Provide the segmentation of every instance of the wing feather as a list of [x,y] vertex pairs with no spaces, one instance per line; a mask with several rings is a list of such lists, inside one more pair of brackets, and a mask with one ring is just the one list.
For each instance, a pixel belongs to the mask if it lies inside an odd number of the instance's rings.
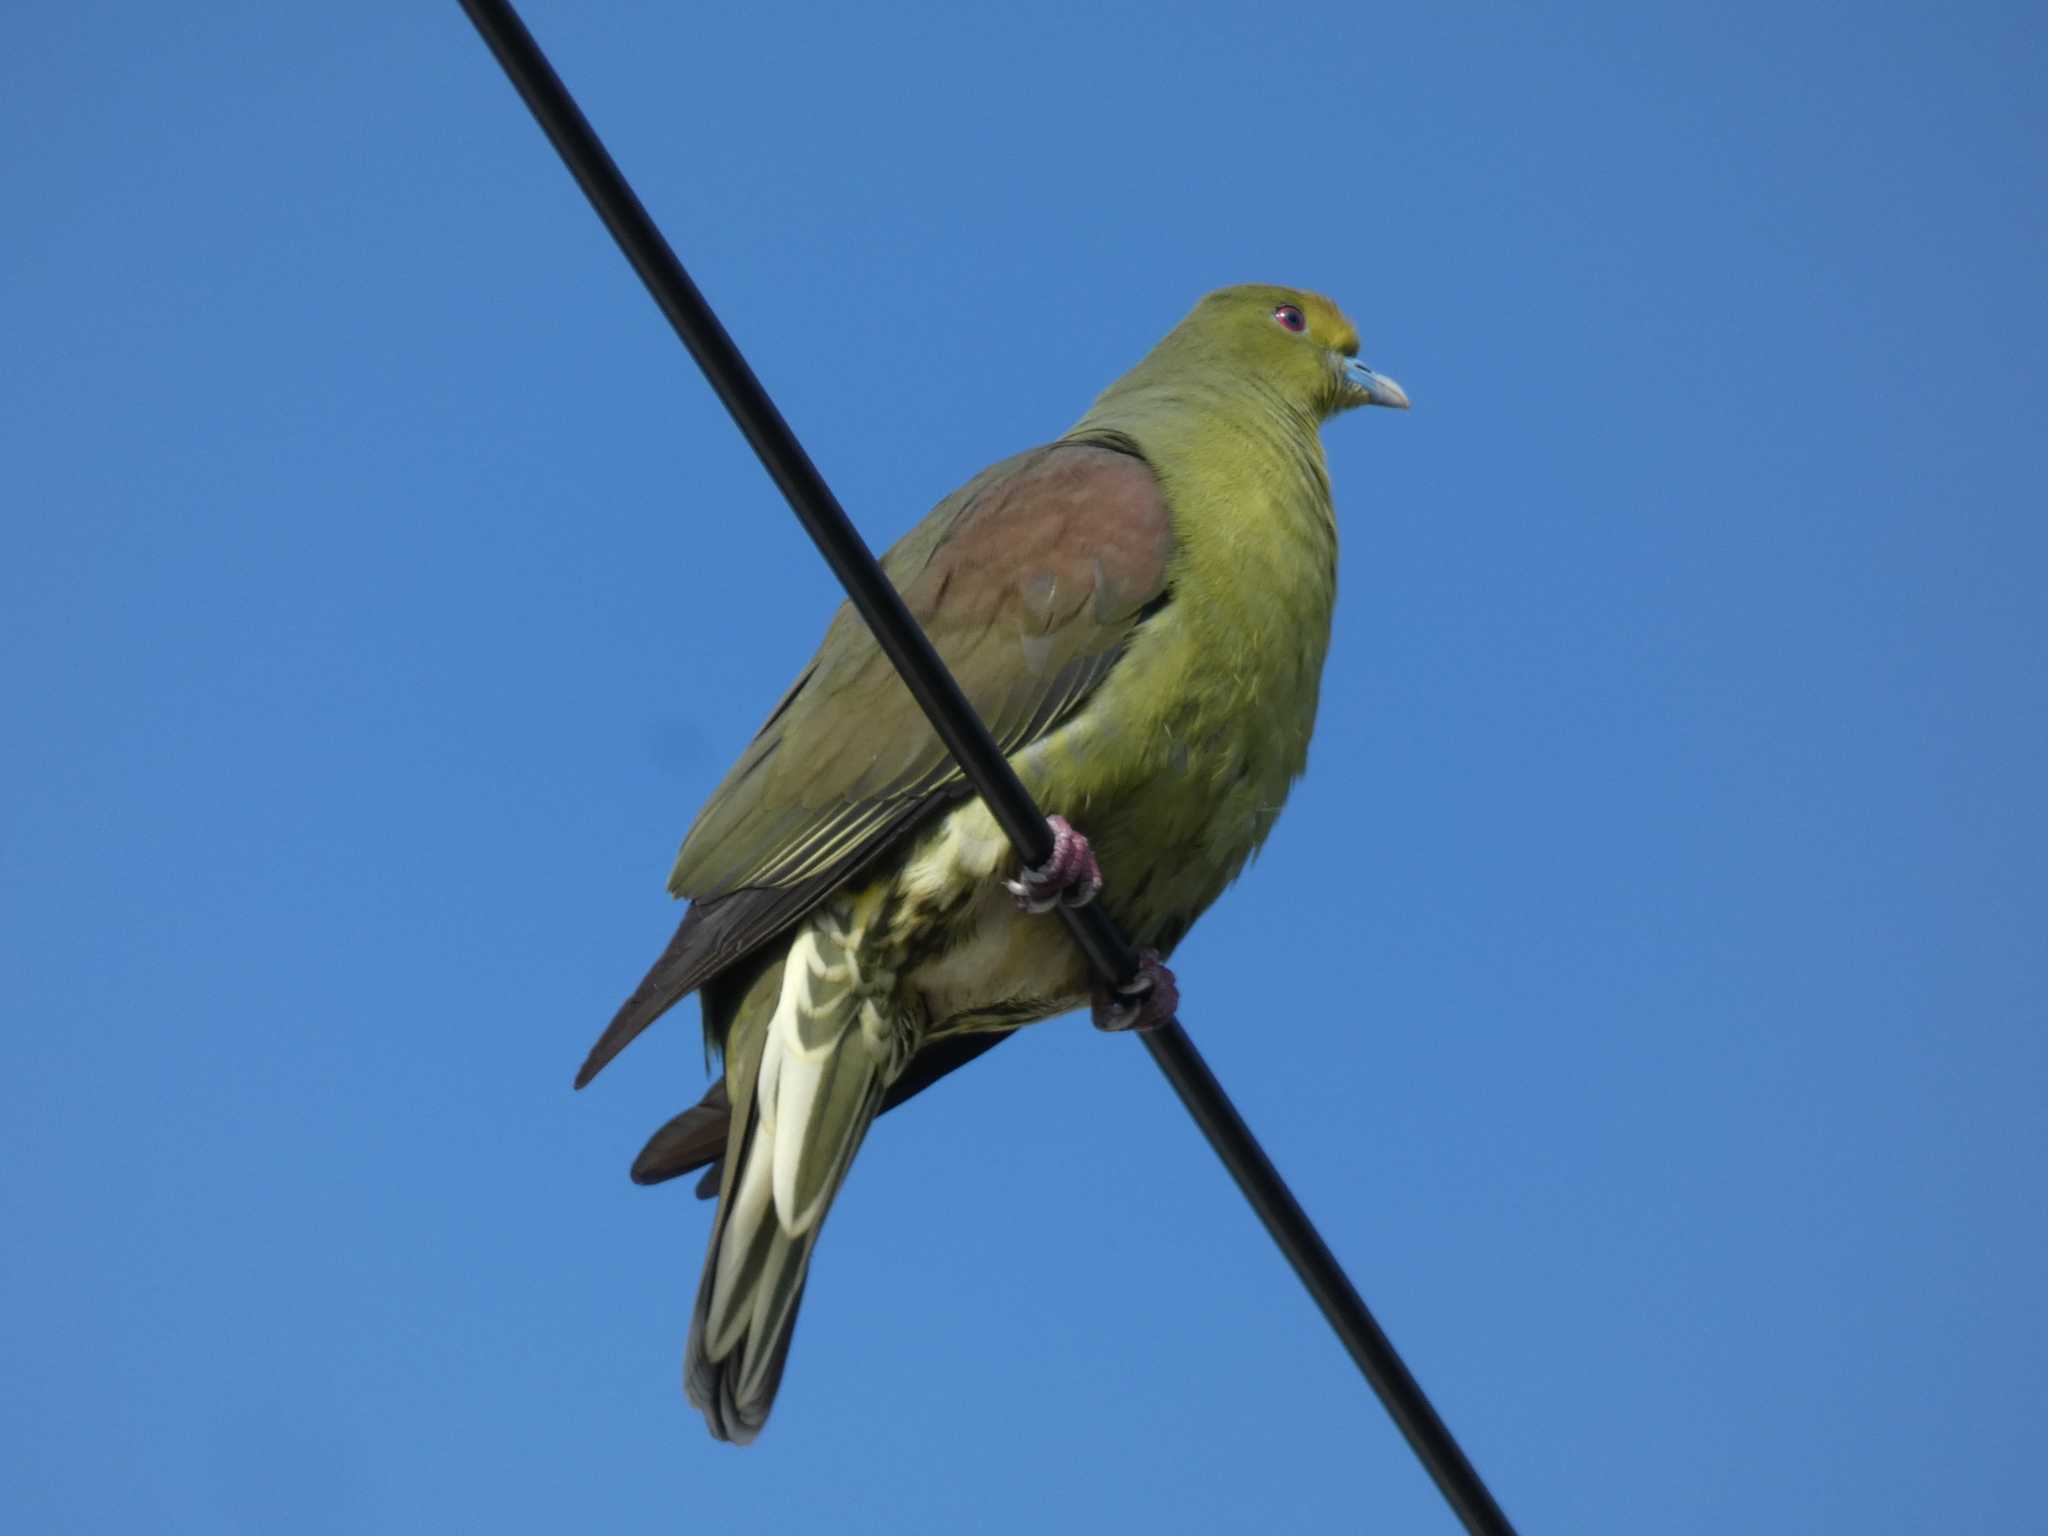
[[[831,891],[969,793],[950,755],[861,619],[843,604],[814,657],[700,813],[681,847],[669,889],[693,902],[673,940],[594,1047],[578,1078],[579,1087],[669,1005],[802,917]],[[945,500],[883,559],[884,569],[1004,751],[1013,753],[1053,729],[1080,706],[1113,667],[1134,630],[1164,599],[1173,534],[1166,501],[1148,464],[1122,443],[1062,441],[997,464]]]

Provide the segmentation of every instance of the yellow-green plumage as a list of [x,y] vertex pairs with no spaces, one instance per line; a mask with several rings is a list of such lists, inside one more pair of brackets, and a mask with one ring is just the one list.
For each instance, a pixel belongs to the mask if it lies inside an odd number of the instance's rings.
[[[891,551],[884,565],[1041,806],[1085,831],[1104,875],[1103,902],[1136,944],[1167,953],[1262,843],[1307,755],[1335,593],[1337,531],[1318,429],[1324,418],[1355,403],[1406,404],[1397,387],[1355,366],[1356,332],[1329,301],[1285,288],[1243,287],[1212,294],[1056,443],[996,466],[949,498]],[[693,903],[675,940],[593,1050],[579,1085],[679,996],[703,988],[707,1038],[726,1063],[723,1083],[650,1142],[635,1177],[661,1178],[720,1157],[719,1204],[687,1349],[686,1386],[720,1438],[751,1440],[773,1401],[818,1227],[874,1115],[973,1052],[965,1037],[1014,1027],[1085,1003],[1092,977],[1059,922],[1023,912],[1001,884],[1018,860],[856,618],[842,609],[815,658],[691,828],[670,884]]]

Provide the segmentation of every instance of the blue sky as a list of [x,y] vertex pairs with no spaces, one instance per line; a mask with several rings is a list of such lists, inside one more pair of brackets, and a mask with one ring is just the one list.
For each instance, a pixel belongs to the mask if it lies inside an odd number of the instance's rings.
[[[1271,279],[1333,293],[1417,408],[1342,418],[1327,433],[1345,543],[1338,628],[1312,764],[1264,858],[1179,951],[1185,1020],[1509,1511],[1529,1531],[1969,1530],[2024,1524],[2047,1406],[2048,632],[2039,359],[2048,350],[2042,16],[2023,5],[1484,8],[577,6],[534,0],[526,15],[850,509],[879,546],[980,465],[1056,433],[1210,286]],[[188,8],[81,4],[23,13],[0,65],[1,369],[0,914],[0,1475],[22,1531],[1451,1530],[1451,1519],[1135,1043],[1049,1022],[885,1122],[866,1147],[822,1245],[775,1422],[743,1453],[709,1442],[677,1379],[707,1208],[623,1177],[645,1132],[702,1089],[694,1008],[682,1008],[579,1096],[571,1073],[675,920],[661,884],[687,821],[818,637],[836,590],[453,4]]]

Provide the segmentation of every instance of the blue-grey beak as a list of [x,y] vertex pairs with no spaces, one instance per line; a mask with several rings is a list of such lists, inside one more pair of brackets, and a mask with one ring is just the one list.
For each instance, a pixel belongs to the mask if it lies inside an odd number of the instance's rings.
[[1357,359],[1349,359],[1344,370],[1348,385],[1362,397],[1363,403],[1402,409],[1409,409],[1410,401],[1404,390],[1392,379],[1376,372]]

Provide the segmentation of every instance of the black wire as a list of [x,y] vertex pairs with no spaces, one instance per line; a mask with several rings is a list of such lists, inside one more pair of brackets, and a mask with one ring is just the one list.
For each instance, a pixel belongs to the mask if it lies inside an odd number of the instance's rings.
[[[1053,850],[1045,819],[752,371],[674,254],[511,5],[501,0],[461,0],[467,13],[790,505],[970,781],[1028,865],[1042,864]],[[1512,1527],[1177,1019],[1140,1036],[1463,1524],[1473,1533],[1512,1533]],[[1138,955],[1099,903],[1059,910],[1096,971],[1113,984],[1126,984],[1138,973]]]

